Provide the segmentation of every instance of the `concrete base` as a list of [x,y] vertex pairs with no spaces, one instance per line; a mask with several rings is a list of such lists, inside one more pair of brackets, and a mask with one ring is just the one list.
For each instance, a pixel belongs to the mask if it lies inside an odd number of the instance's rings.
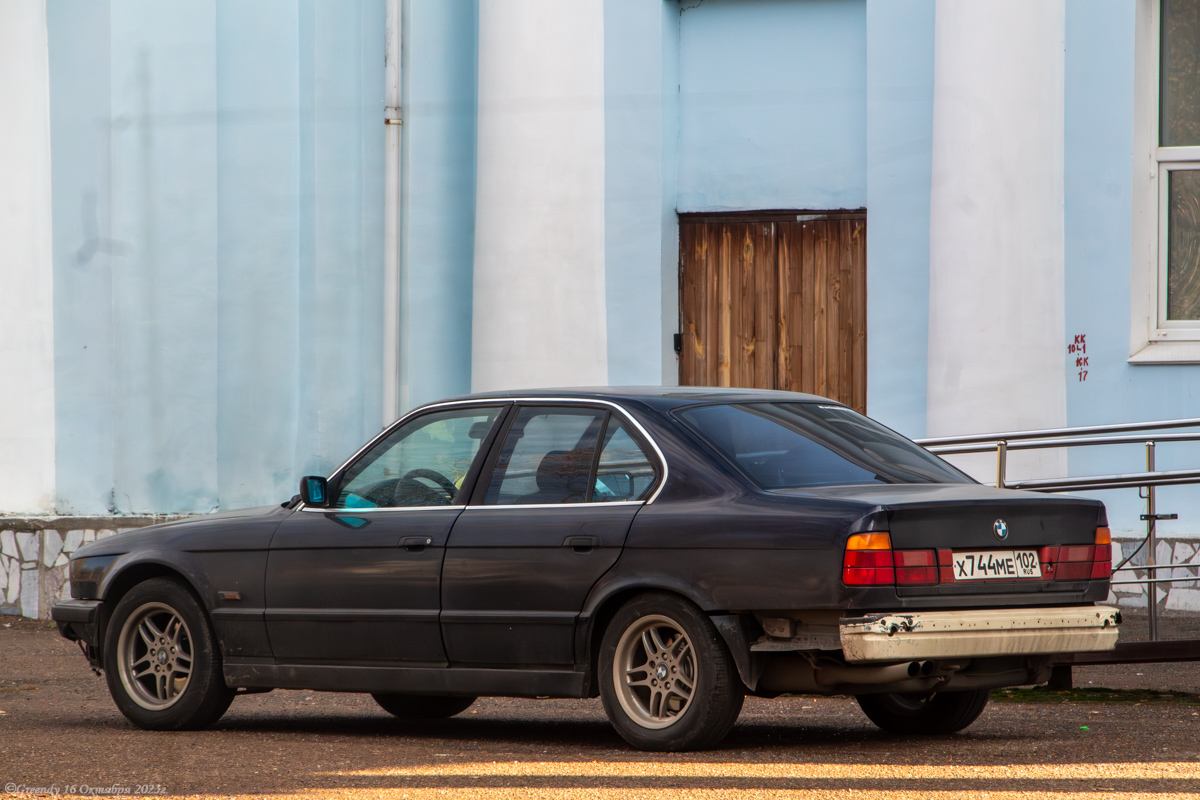
[[[1155,561],[1157,565],[1172,565],[1168,568],[1156,569],[1157,578],[1179,578],[1179,583],[1160,583],[1155,586],[1155,600],[1160,610],[1200,613],[1200,538],[1160,538],[1156,545]],[[1114,575],[1113,581],[1127,581],[1147,578],[1148,551],[1146,547],[1138,548],[1145,538],[1128,539],[1115,537],[1113,543],[1113,562],[1115,567],[1130,554],[1137,551],[1125,569],[1133,567],[1135,571],[1123,571]],[[1124,608],[1146,610],[1148,603],[1146,584],[1113,585],[1108,602]]]
[[110,517],[0,517],[0,614],[16,615],[34,619],[50,619],[50,606],[58,600],[69,597],[67,566],[71,554],[84,544],[123,532],[182,518],[178,516],[114,516]]

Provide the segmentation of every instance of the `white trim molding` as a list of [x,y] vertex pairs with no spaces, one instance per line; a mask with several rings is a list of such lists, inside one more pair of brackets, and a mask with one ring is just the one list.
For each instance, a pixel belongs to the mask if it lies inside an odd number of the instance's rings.
[[1127,362],[1135,365],[1200,363],[1200,320],[1179,321],[1166,319],[1167,290],[1169,178],[1174,171],[1200,169],[1200,147],[1160,147],[1160,70],[1161,0],[1138,0],[1135,27],[1135,71],[1131,280],[1130,355]]
[[603,1],[599,0],[490,0],[479,5],[476,229],[474,259],[471,382],[473,391],[608,383],[604,240],[605,204]]
[[[936,3],[933,114],[933,148],[930,205],[929,334],[927,401],[928,436],[942,436],[982,430],[1062,427],[1066,419],[1066,371],[1060,348],[1065,329],[1064,158],[1065,4],[1060,0],[940,0]],[[1066,473],[1065,453],[1047,451],[1021,460],[1022,475],[1048,476]],[[955,465],[982,479],[995,467],[985,459],[954,457]]]
[[55,508],[56,455],[55,388],[48,36],[45,0],[17,0],[0,4],[0,108],[5,109],[0,124],[0,363],[5,371],[5,387],[0,393],[0,471],[5,476],[0,485],[0,512],[46,514]]

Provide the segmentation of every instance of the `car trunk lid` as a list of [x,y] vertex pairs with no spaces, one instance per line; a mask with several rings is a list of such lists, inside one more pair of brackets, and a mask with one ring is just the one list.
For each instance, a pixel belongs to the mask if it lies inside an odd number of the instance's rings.
[[[1093,578],[1093,560],[1108,561],[1109,551],[1094,549],[1097,528],[1107,525],[1103,504],[1094,500],[996,489],[972,484],[909,484],[901,485],[825,487],[813,490],[781,490],[782,494],[804,494],[853,499],[876,507],[876,531],[883,528],[877,515],[885,515],[897,566],[897,592],[901,594],[974,594],[1056,590]],[[905,586],[899,570],[906,558],[904,551],[932,554],[938,567],[936,583]],[[930,563],[919,559],[913,564]]]

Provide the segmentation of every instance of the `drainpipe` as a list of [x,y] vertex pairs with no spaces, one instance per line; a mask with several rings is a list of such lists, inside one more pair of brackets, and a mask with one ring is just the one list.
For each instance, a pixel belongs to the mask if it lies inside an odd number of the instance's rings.
[[386,130],[384,219],[383,370],[382,422],[385,427],[399,417],[400,349],[400,230],[401,152],[401,0],[387,0],[386,14],[385,79],[385,120]]

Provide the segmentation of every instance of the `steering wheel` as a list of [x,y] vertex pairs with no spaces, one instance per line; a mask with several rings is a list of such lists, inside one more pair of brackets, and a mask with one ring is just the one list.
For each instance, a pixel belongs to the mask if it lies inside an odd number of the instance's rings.
[[400,479],[402,486],[397,488],[397,495],[409,489],[423,489],[427,492],[431,490],[423,484],[419,483],[417,479],[422,479],[433,483],[445,493],[445,500],[442,504],[448,505],[452,503],[458,492],[458,487],[445,476],[434,470],[423,468],[417,468],[405,473]]

